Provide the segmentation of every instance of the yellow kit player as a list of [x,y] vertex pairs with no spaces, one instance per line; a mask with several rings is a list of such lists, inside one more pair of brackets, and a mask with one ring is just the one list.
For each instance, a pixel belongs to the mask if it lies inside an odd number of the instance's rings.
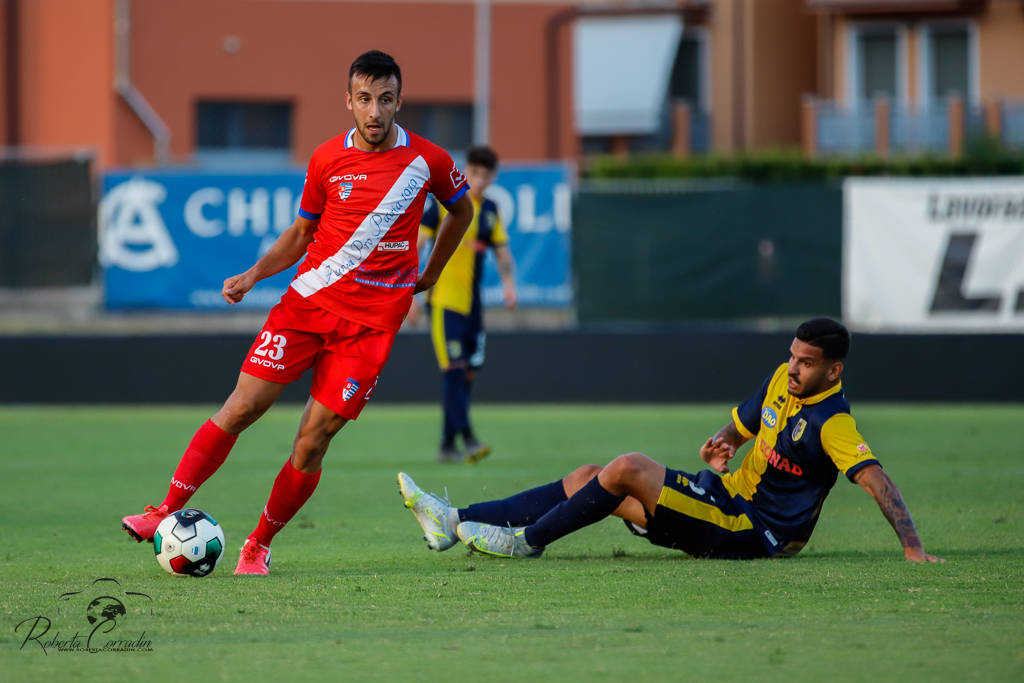
[[[485,334],[483,325],[480,286],[485,254],[488,248],[493,249],[502,283],[505,307],[512,309],[516,306],[515,268],[506,233],[494,201],[485,197],[484,193],[496,176],[498,157],[490,147],[480,146],[468,150],[465,171],[470,187],[468,194],[475,208],[474,217],[460,244],[428,296],[431,338],[442,377],[443,428],[438,460],[442,462],[463,462],[474,463],[489,454],[491,448],[478,440],[472,428],[469,413],[471,389],[476,373],[483,367],[485,351]],[[445,213],[435,203],[425,212],[421,225],[421,239],[432,239]],[[460,450],[455,442],[460,436],[463,444]]]

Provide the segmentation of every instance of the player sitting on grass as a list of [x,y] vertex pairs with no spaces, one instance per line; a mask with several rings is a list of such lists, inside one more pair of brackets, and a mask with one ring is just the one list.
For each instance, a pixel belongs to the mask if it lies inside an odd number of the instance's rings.
[[722,477],[708,469],[695,474],[669,468],[637,452],[621,455],[605,466],[583,465],[563,479],[502,499],[455,508],[436,496],[422,491],[405,472],[398,475],[401,494],[423,529],[429,547],[441,551],[454,545],[458,537],[472,550],[505,557],[538,557],[551,542],[613,514],[624,519],[629,530],[657,545],[682,550],[696,557],[744,559],[793,556],[808,542],[825,499],[841,471],[870,494],[896,532],[908,562],[944,562],[924,551],[903,498],[856,429],[840,380],[851,339],[846,328],[835,320],[820,318],[800,324],[790,348],[789,362],[779,366],[754,395],[732,410],[732,420],[700,447],[700,458],[717,472],[728,473],[730,460],[745,441],[756,439],[737,471]]

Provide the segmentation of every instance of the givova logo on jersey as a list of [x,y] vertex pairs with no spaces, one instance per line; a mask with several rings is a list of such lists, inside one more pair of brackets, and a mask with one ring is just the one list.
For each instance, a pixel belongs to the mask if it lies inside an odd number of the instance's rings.
[[345,174],[331,176],[328,181],[330,183],[338,182],[338,192],[339,198],[343,201],[347,200],[351,194],[354,186],[353,181],[367,180],[367,174]]

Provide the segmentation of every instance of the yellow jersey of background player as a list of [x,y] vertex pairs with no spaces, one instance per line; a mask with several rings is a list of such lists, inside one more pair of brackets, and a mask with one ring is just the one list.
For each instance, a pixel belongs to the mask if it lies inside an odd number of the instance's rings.
[[[491,448],[477,440],[470,421],[469,408],[472,382],[484,362],[485,343],[480,290],[485,253],[488,248],[493,249],[503,286],[505,307],[514,308],[517,302],[513,259],[508,244],[508,238],[495,203],[483,195],[495,178],[497,167],[497,155],[489,147],[475,147],[468,150],[465,171],[470,187],[468,194],[474,206],[474,217],[460,244],[428,296],[431,338],[442,377],[443,426],[438,458],[441,462],[476,462],[490,453]],[[425,212],[421,227],[421,240],[432,238],[445,215],[436,202]],[[462,449],[457,448],[456,440],[460,436],[463,441]]]

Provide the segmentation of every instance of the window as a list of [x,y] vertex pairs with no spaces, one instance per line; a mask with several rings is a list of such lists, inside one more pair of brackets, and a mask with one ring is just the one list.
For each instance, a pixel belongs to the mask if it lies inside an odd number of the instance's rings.
[[923,26],[920,43],[921,83],[921,99],[927,107],[957,93],[969,102],[977,102],[978,96],[975,74],[975,55],[974,36],[971,25],[962,22],[936,22]]
[[706,107],[703,90],[703,71],[705,67],[703,56],[703,47],[699,38],[693,35],[684,34],[679,43],[670,79],[670,97],[674,100],[686,100],[694,111],[702,110]]
[[231,165],[258,163],[263,160],[268,164],[288,163],[290,155],[292,131],[292,104],[287,102],[218,101],[204,100],[198,102],[196,107],[197,157],[206,162]]
[[894,99],[897,93],[896,71],[897,57],[897,41],[894,33],[868,33],[860,36],[860,73],[859,96],[863,99],[871,99],[879,95],[884,95]]
[[883,24],[867,23],[854,26],[851,31],[847,64],[849,77],[847,89],[849,103],[858,109],[867,106],[878,96],[885,96],[894,101],[906,101],[904,70],[905,28],[894,24]]
[[966,30],[940,33],[934,36],[932,46],[931,62],[930,66],[933,76],[931,97],[943,97],[955,92],[963,95],[968,92],[968,61],[967,48],[968,40]]
[[396,118],[401,126],[432,141],[449,152],[468,149],[473,144],[473,107],[469,104],[434,104],[404,102]]

